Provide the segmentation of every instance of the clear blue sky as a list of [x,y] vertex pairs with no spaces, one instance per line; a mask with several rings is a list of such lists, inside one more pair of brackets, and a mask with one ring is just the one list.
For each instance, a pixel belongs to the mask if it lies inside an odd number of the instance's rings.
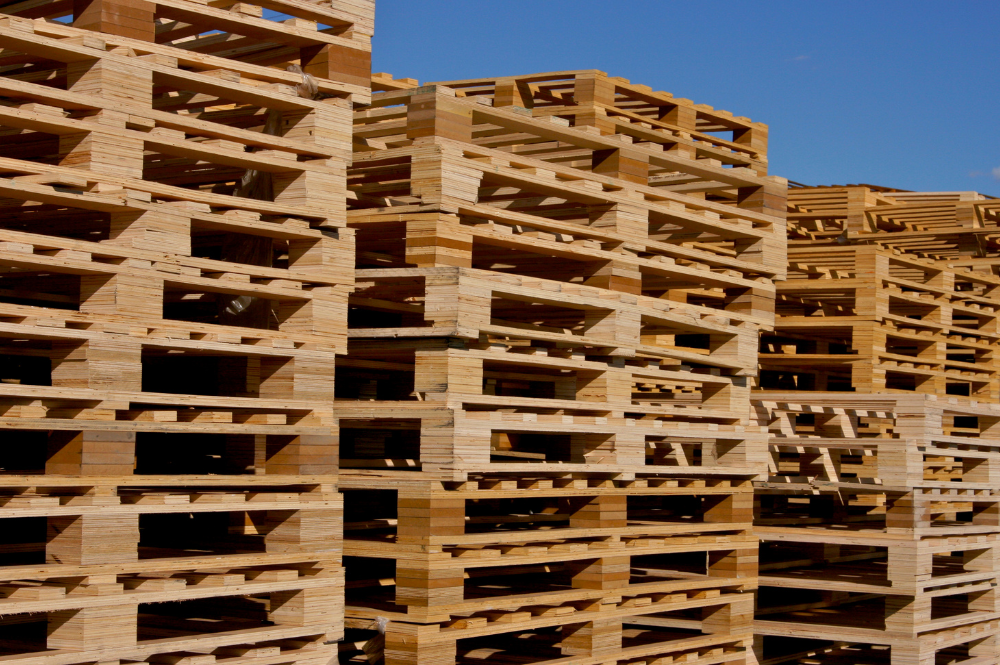
[[1000,2],[993,0],[770,1],[576,0],[378,0],[372,71],[431,81],[576,69],[598,69],[770,125],[770,173],[812,185],[863,182],[911,190],[975,190],[1000,197]]

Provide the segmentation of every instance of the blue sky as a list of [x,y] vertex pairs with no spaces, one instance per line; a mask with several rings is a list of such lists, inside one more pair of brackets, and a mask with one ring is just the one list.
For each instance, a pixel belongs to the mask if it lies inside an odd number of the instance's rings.
[[773,1],[571,0],[378,0],[372,71],[431,81],[576,69],[598,69],[770,125],[770,172],[808,185],[862,183],[922,191],[975,190],[1000,197],[1000,41],[996,36],[1000,13],[998,0],[906,1]]

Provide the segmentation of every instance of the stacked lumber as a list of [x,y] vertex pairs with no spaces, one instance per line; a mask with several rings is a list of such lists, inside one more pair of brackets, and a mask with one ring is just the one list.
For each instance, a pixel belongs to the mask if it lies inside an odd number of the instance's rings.
[[[0,656],[17,665],[104,663],[328,663],[342,634],[341,497],[337,491],[337,429],[331,406],[335,354],[346,351],[347,295],[353,287],[353,231],[346,227],[346,180],[353,106],[369,102],[368,62],[374,7],[370,0],[337,0],[323,4],[273,0],[257,4],[179,0],[92,0],[7,3],[0,11],[0,413]],[[264,9],[291,17],[279,22],[263,18]]]
[[[489,662],[583,664],[747,663],[752,656],[752,592],[756,585],[756,538],[751,534],[752,483],[766,466],[763,431],[749,421],[750,379],[756,374],[758,333],[773,326],[774,281],[785,269],[785,180],[763,175],[766,127],[592,71],[429,85],[376,74],[371,106],[355,112],[355,157],[348,174],[348,225],[357,232],[356,290],[349,298],[347,358],[338,359],[335,410],[341,429],[341,488],[345,496],[346,636],[340,662],[422,665]],[[734,140],[706,139],[697,133],[727,130]]]
[[769,479],[757,483],[756,534],[761,538],[760,587],[755,625],[760,662],[771,663],[931,665],[942,662],[986,665],[1000,658],[1000,404],[923,394],[810,393],[761,391],[753,396],[757,420],[770,429]]

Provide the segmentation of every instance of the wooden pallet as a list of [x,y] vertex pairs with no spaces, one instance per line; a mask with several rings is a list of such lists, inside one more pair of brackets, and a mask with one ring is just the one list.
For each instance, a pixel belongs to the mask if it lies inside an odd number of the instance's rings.
[[[876,630],[846,626],[815,630],[798,617],[793,621],[784,623],[777,621],[756,621],[754,630],[758,640],[764,643],[763,655],[757,655],[758,662],[768,665],[786,663],[805,665],[933,665],[940,662],[956,662],[965,665],[989,665],[997,662],[998,640],[1000,636],[1000,624],[995,619],[955,629],[935,630],[922,634],[916,639],[910,636],[887,639]],[[770,647],[772,640],[776,646]]]
[[989,622],[969,630],[959,631],[942,631],[919,641],[901,641],[894,644],[867,644],[845,641],[844,636],[832,640],[828,638],[816,639],[808,637],[788,637],[776,634],[760,635],[768,644],[768,657],[758,657],[758,662],[764,665],[895,665],[900,662],[906,665],[934,665],[941,662],[968,665],[989,665],[996,662],[997,624]]
[[[554,117],[568,120],[574,127],[595,127],[603,134],[630,135],[634,140],[662,145],[665,151],[697,158],[716,159],[725,164],[750,168],[762,175],[767,171],[767,125],[703,104],[697,104],[661,91],[595,70],[581,70],[487,79],[441,82],[435,83],[456,89],[460,94],[477,99],[490,99],[494,107],[521,107],[537,118]],[[684,181],[682,177],[676,179],[674,185]],[[718,135],[731,133],[728,139]]]
[[608,417],[601,409],[573,407],[571,403],[557,402],[547,408],[535,406],[532,400],[507,399],[507,409],[521,407],[525,413],[505,413],[499,398],[465,398],[460,406],[430,405],[413,401],[406,408],[395,402],[376,402],[360,407],[338,407],[344,441],[343,468],[374,470],[392,468],[420,471],[440,479],[460,481],[479,471],[515,476],[540,473],[658,474],[666,476],[681,476],[695,473],[710,477],[756,474],[763,468],[761,436],[740,426],[666,419],[647,423],[636,419]]
[[790,246],[802,245],[835,244],[838,237],[857,243],[876,243],[884,247],[907,252],[915,258],[954,259],[996,256],[1000,213],[1000,203],[975,192],[905,192],[868,185],[825,187],[798,187],[790,189],[788,222]]
[[[599,70],[580,70],[498,78],[429,83],[454,89],[458,97],[470,97],[494,107],[507,107],[537,118],[551,118],[578,128],[596,128],[600,134],[626,136],[638,143],[660,144],[663,150],[691,158],[713,159],[732,166],[751,168],[763,176],[767,169],[767,125],[704,104],[700,104],[617,77],[611,77]],[[393,92],[420,88],[419,80],[410,78],[395,78],[389,73],[373,73],[372,90],[376,92]],[[650,182],[678,191],[697,194],[706,190],[683,175],[663,173]],[[729,196],[722,190],[718,190],[719,196]],[[731,132],[729,139],[719,136]]]
[[[136,55],[161,55],[174,59],[194,72],[225,69],[223,80],[232,73],[246,78],[294,86],[301,83],[301,77],[285,71],[288,65],[298,65],[314,77],[321,93],[365,103],[370,95],[370,41],[374,28],[374,0],[339,0],[327,5],[316,5],[286,0],[267,0],[256,5],[238,3],[229,5],[187,0],[120,0],[87,4],[79,16],[74,16],[74,6],[54,0],[44,0],[26,5],[9,5],[5,13],[18,17],[11,22],[24,24],[26,20],[35,19],[31,24],[54,35],[73,36],[83,29],[101,36],[88,34],[90,45],[100,41],[132,49]],[[263,9],[285,15],[288,20],[262,19]],[[41,19],[70,19],[73,28],[64,27],[64,22],[46,22]],[[196,73],[189,83],[199,80]]]
[[662,366],[680,369],[697,365],[717,368],[722,376],[744,376],[756,370],[757,329],[768,325],[767,316],[755,316],[739,311],[730,297],[731,310],[722,312],[713,307],[632,294],[555,279],[457,267],[357,270],[357,290],[350,296],[349,337],[353,340],[412,338],[462,338],[478,342],[489,339],[496,347],[508,340],[521,346],[553,346],[569,354],[631,358],[640,355],[658,359]]

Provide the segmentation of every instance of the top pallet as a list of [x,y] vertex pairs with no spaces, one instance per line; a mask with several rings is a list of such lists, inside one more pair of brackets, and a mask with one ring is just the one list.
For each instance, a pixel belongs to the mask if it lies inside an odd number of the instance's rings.
[[767,173],[767,125],[724,111],[661,91],[595,70],[580,70],[495,78],[442,82],[436,84],[448,86],[469,97],[492,99],[493,107],[511,106],[529,109],[534,117],[554,116],[568,120],[576,127],[597,127],[602,134],[620,134],[633,137],[636,142],[646,141],[663,145],[665,150],[693,158],[714,159],[731,166],[751,168],[761,176]]
[[[224,0],[29,0],[3,6],[5,28],[13,27],[18,19],[33,19],[34,34],[60,40],[76,36],[70,26],[100,33],[109,51],[119,47],[139,56],[177,57],[179,67],[205,75],[224,78],[235,76],[255,81],[258,85],[302,83],[302,75],[289,69],[297,65],[312,77],[320,95],[347,98],[359,104],[367,103],[370,95],[370,62],[374,17],[374,0],[332,0],[323,4],[296,0],[266,0],[255,5]],[[16,49],[16,45],[5,44],[5,49]]]
[[942,259],[994,257],[1000,252],[1000,201],[974,192],[903,192],[867,185],[795,188],[789,190],[789,210],[788,219],[790,244],[807,244],[814,247],[817,242],[833,243],[841,236],[853,242],[875,242],[890,248],[912,253],[922,258]]
[[[420,141],[447,140],[462,142],[462,157],[479,166],[501,157],[522,174],[533,171],[558,181],[541,193],[564,196],[567,189],[584,190],[603,203],[610,191],[635,201],[634,205],[660,207],[671,210],[655,224],[666,242],[691,243],[703,251],[719,252],[719,240],[730,243],[721,250],[730,265],[747,258],[745,244],[766,255],[762,262],[771,276],[784,273],[784,236],[785,182],[763,176],[756,169],[692,151],[678,150],[677,137],[653,127],[657,121],[636,120],[632,130],[616,125],[590,124],[582,110],[566,107],[559,114],[527,110],[498,99],[440,85],[418,87],[410,81],[374,95],[371,108],[355,113],[355,171],[397,157]],[[420,203],[430,202],[391,184],[386,174],[367,173],[362,180],[358,171],[354,183],[355,208],[381,208]],[[577,90],[594,88],[596,82],[610,82],[602,73],[598,78],[577,80]],[[398,82],[376,79],[375,90]],[[644,227],[633,232],[648,238],[654,234]],[[496,172],[494,165],[486,165],[487,171]]]

